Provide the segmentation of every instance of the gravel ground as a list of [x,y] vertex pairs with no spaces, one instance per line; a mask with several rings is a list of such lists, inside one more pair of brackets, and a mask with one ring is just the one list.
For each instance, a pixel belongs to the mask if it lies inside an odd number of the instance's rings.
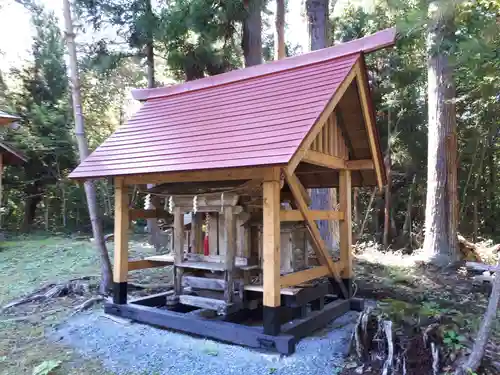
[[251,375],[280,374],[295,375],[336,374],[340,369],[347,351],[353,327],[358,313],[350,312],[332,322],[313,336],[303,339],[298,343],[295,354],[290,356],[265,353],[252,349],[189,336],[140,324],[123,324],[115,322],[104,316],[102,312],[95,311],[75,316],[57,328],[50,336],[52,340],[62,342],[74,348],[84,356],[101,360],[107,369],[119,375],[224,375],[228,374]]

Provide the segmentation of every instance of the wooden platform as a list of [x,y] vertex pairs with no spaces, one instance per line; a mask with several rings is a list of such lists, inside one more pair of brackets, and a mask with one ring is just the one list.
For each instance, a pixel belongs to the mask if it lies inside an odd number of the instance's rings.
[[263,326],[250,326],[233,322],[229,320],[211,319],[195,312],[203,312],[203,309],[182,312],[176,309],[160,309],[154,306],[163,306],[168,295],[155,295],[153,300],[142,299],[138,301],[131,301],[126,304],[105,303],[104,309],[106,313],[140,322],[200,336],[240,345],[272,351],[287,355],[294,354],[297,341],[306,336],[347,312],[350,308],[350,300],[337,300],[327,303],[319,309],[315,309],[299,318],[282,323],[282,330],[280,334],[274,336],[263,333]]
[[[292,296],[297,294],[303,289],[301,288],[281,288],[281,295],[287,295]],[[261,285],[245,285],[243,290],[247,291],[258,292],[263,293],[263,286]]]
[[144,258],[146,260],[169,263],[173,264],[174,262],[174,255],[172,254],[168,254],[164,255],[161,255],[151,256]]

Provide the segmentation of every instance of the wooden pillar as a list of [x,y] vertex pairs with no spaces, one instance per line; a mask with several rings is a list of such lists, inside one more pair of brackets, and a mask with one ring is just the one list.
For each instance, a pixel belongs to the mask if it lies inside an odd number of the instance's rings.
[[203,254],[203,234],[202,230],[203,222],[203,213],[198,212],[192,214],[191,231],[191,252],[195,254]]
[[127,304],[127,286],[128,264],[128,239],[129,217],[129,203],[128,190],[123,178],[115,178],[115,203],[114,256],[114,268],[113,277],[114,281],[113,302],[117,304]]
[[234,277],[235,259],[237,243],[236,240],[236,226],[234,214],[234,210],[232,206],[224,206],[224,233],[226,253],[225,254],[225,277],[226,285],[224,293],[225,299],[227,303],[231,303],[233,301],[234,287]]
[[183,269],[179,265],[183,262],[184,256],[184,214],[180,207],[174,207],[174,230],[173,234],[174,238],[174,290],[177,295],[182,294],[182,279]]
[[278,335],[280,331],[280,318],[279,314],[280,308],[280,209],[280,172],[279,168],[273,168],[269,176],[266,177],[263,183],[263,306],[263,317],[264,333],[271,335]]
[[341,273],[341,279],[347,290],[348,297],[352,297],[352,280],[353,276],[352,267],[352,224],[351,201],[351,170],[339,170],[339,210],[344,213],[344,220],[340,221],[339,225],[340,243],[340,259],[344,267]]

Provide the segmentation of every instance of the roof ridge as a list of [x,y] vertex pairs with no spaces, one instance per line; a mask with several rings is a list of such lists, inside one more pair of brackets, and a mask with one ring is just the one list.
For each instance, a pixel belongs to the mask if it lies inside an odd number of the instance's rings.
[[203,89],[263,76],[270,74],[289,70],[300,67],[361,53],[369,53],[394,44],[396,36],[396,28],[389,28],[367,36],[344,43],[311,52],[242,69],[235,70],[224,73],[170,86],[146,89],[138,89],[132,90],[132,95],[134,99],[142,101],[157,98],[170,96],[174,95]]

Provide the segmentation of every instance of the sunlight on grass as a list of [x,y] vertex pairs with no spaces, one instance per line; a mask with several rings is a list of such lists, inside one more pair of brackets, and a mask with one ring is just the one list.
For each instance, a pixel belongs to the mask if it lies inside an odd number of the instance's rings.
[[31,291],[48,282],[56,282],[78,277],[98,275],[99,271],[99,260],[92,244],[88,241],[61,237],[33,238],[20,238],[0,243],[0,305]]

